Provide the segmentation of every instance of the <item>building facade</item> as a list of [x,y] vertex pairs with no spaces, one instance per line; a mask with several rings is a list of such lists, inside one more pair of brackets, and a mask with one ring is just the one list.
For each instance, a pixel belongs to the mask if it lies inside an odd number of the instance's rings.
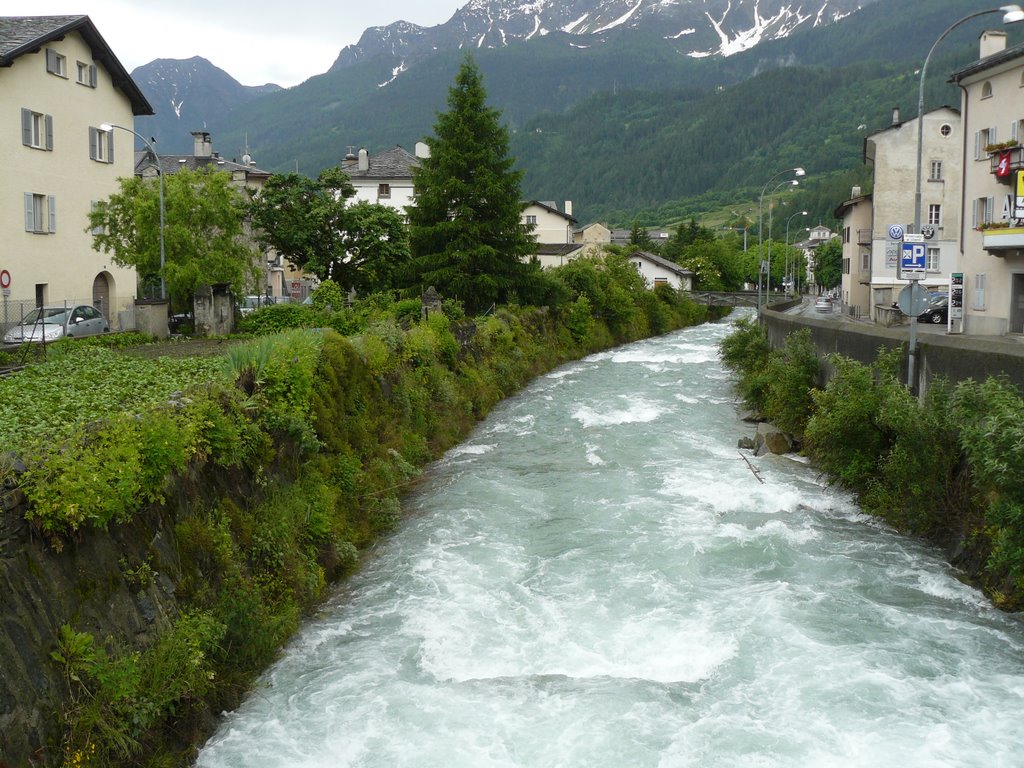
[[414,154],[399,146],[371,156],[364,147],[356,153],[349,153],[342,162],[340,167],[349,177],[356,191],[350,202],[364,201],[390,207],[405,215],[405,208],[414,202],[414,190],[412,176],[414,168],[418,166],[421,158],[429,157],[429,148],[424,142],[416,142]]
[[529,227],[536,242],[543,244],[562,245],[574,243],[573,233],[578,222],[572,215],[572,201],[565,201],[565,211],[559,211],[554,202],[541,202],[533,200],[527,203],[521,215],[523,224]]
[[135,115],[151,115],[154,111],[87,16],[51,16],[47,17],[0,17],[0,110],[7,118],[0,122],[0,152],[4,165],[2,193],[5,204],[0,207],[0,269],[10,276],[0,320],[13,325],[29,307],[78,301],[93,304],[105,315],[112,329],[120,327],[118,313],[132,307],[136,293],[136,270],[113,265],[110,255],[93,250],[87,217],[94,204],[119,190],[118,178],[132,176],[134,160],[134,136],[126,131],[101,129],[104,124],[133,128]]
[[953,74],[952,80],[961,87],[961,107],[965,137],[964,177],[962,215],[964,221],[960,270],[964,276],[964,331],[971,334],[996,335],[1024,332],[1024,167],[1024,152],[1020,144],[1024,136],[1024,44],[1006,49],[1006,34],[1001,31],[989,31],[982,34],[979,60]]
[[[899,244],[888,237],[890,225],[900,225],[906,233],[914,231],[917,164],[918,118],[901,123],[898,110],[894,110],[891,126],[866,138],[864,160],[872,165],[873,174],[871,243],[868,273],[867,313],[874,319],[876,306],[891,307],[908,281],[899,278]],[[930,291],[948,291],[950,272],[956,271],[959,260],[962,159],[963,135],[959,111],[948,107],[942,107],[925,113],[922,135],[921,228],[925,236],[926,256],[926,274],[921,283]]]
[[862,195],[860,187],[854,187],[851,191],[851,198],[845,201],[834,211],[834,216],[843,224],[841,233],[843,254],[842,263],[842,274],[840,299],[846,312],[855,316],[867,315],[869,305],[869,294],[873,219],[872,218],[872,195]]

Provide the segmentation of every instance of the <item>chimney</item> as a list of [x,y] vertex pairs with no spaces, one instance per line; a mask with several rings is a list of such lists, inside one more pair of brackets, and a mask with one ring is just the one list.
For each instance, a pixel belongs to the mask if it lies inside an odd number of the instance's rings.
[[369,167],[368,153],[365,148],[360,148],[358,154],[358,170],[363,171],[368,171]]
[[193,131],[191,134],[194,140],[194,157],[203,158],[212,156],[212,141],[209,133],[205,131]]
[[892,111],[891,126],[893,127],[897,127],[901,125],[899,105],[893,107]]
[[414,153],[417,158],[426,158],[430,157],[430,151],[429,146],[425,143],[420,141],[415,143]]
[[851,199],[860,198],[862,190],[860,186],[853,186],[851,190]]
[[572,200],[566,200],[564,207],[564,212],[566,216],[572,216]]
[[985,30],[980,37],[980,57],[982,59],[1005,50],[1007,41],[1007,33],[1002,30]]

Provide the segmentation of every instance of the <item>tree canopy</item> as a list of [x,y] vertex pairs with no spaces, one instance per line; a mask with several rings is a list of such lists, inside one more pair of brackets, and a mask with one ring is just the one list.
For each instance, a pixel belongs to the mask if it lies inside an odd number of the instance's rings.
[[514,160],[508,154],[509,137],[497,110],[488,107],[481,76],[471,56],[467,55],[448,94],[448,111],[438,115],[432,136],[425,140],[431,152],[412,173],[417,198],[408,211],[412,260],[404,281],[410,289],[422,290],[432,285],[443,294],[460,299],[469,310],[479,310],[496,303],[533,300],[542,281],[538,265],[524,262],[535,250],[535,245],[522,221],[521,173],[513,170]]
[[[245,294],[259,277],[259,256],[243,229],[246,212],[246,198],[232,183],[230,175],[222,172],[182,170],[164,178],[164,222],[163,233],[165,256],[164,274],[169,295],[178,306],[186,306],[199,286],[228,283],[237,294]],[[159,186],[156,180],[133,177],[120,179],[120,189],[107,200],[99,201],[89,215],[89,229],[93,234],[93,249],[111,254],[114,264],[136,268],[144,293],[154,294],[160,279],[160,215]]]
[[818,246],[814,259],[814,275],[816,284],[820,287],[828,289],[834,288],[839,285],[842,279],[842,245],[839,239],[834,238]]

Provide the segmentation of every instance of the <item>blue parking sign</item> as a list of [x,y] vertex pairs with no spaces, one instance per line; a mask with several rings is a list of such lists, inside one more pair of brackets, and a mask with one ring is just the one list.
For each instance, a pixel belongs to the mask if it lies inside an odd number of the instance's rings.
[[926,246],[922,243],[915,243],[905,242],[902,244],[901,267],[902,272],[925,272],[926,266]]

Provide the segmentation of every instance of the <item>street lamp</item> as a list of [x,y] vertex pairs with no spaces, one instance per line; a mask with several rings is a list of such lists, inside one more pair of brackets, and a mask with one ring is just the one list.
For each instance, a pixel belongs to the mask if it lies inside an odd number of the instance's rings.
[[[807,216],[809,211],[800,211],[794,213],[787,219],[785,240],[786,250],[786,260],[785,275],[788,276],[790,267],[789,238],[789,227],[791,220],[797,216]],[[795,271],[795,262],[794,264],[794,273]],[[790,281],[790,285],[792,285],[792,281]]]
[[925,80],[928,64],[932,54],[941,41],[957,27],[964,23],[980,16],[995,13],[1003,13],[1003,23],[1008,24],[1024,20],[1024,12],[1018,4],[1011,4],[992,9],[974,12],[965,16],[952,24],[935,40],[928,53],[921,69],[917,118],[917,167],[915,197],[915,212],[914,225],[915,233],[921,233],[921,205],[923,150],[923,125]]
[[769,212],[768,235],[768,251],[767,266],[766,289],[766,304],[767,302],[767,297],[770,293],[771,263],[772,237],[771,238],[772,223],[773,197],[775,192],[784,187],[789,186],[799,186],[799,179],[793,179],[781,182],[773,189],[769,195]]
[[[769,186],[774,180],[783,175],[789,173],[793,173],[796,177],[801,177],[805,175],[805,170],[801,167],[794,167],[779,172],[770,177],[763,187],[759,197],[759,226],[758,230],[759,237],[757,258],[760,263],[762,253],[763,241],[763,197]],[[761,300],[761,271],[759,262],[758,267],[758,309],[760,312]]]
[[132,129],[116,124],[104,123],[99,126],[101,131],[109,132],[116,128],[131,133],[144,143],[155,158],[157,163],[159,182],[159,235],[160,279],[160,297],[162,301],[166,299],[165,264],[164,219],[165,210],[164,197],[164,176],[161,158],[152,144],[141,135]]

